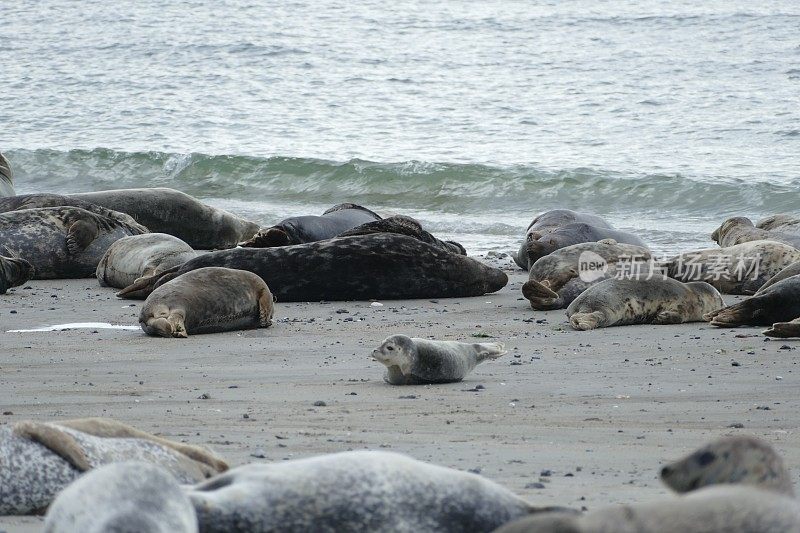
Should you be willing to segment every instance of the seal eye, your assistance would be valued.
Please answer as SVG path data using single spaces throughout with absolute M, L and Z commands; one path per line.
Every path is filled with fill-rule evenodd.
M 387 350 L 392 351 L 395 349 L 391 346 L 387 346 Z
M 707 451 L 702 453 L 697 457 L 696 462 L 701 466 L 705 466 L 713 462 L 716 458 L 715 454 Z

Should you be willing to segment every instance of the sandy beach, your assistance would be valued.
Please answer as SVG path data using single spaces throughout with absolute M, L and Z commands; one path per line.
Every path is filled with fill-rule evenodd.
M 172 439 L 210 446 L 234 465 L 257 461 L 278 461 L 353 449 L 381 449 L 404 453 L 425 461 L 479 473 L 506 486 L 535 503 L 592 508 L 613 503 L 653 500 L 668 493 L 657 479 L 659 466 L 718 436 L 734 434 L 758 435 L 775 445 L 792 468 L 800 462 L 797 386 L 797 341 L 765 340 L 759 328 L 717 329 L 702 323 L 668 326 L 634 326 L 579 332 L 569 329 L 563 311 L 534 312 L 519 291 L 528 274 L 509 270 L 510 282 L 502 291 L 479 298 L 368 302 L 276 303 L 275 325 L 268 329 L 194 336 L 184 340 L 147 337 L 141 330 L 88 329 L 18 333 L 9 331 L 85 321 L 136 326 L 141 302 L 116 299 L 113 290 L 99 287 L 95 279 L 28 282 L 0 299 L 0 425 L 27 419 L 47 420 L 95 416 L 111 417 Z M 384 367 L 369 357 L 372 349 L 393 332 L 448 340 L 505 342 L 510 354 L 478 367 L 463 383 L 395 388 L 382 382 Z M 40 531 L 40 518 L 0 517 L 0 531 Z

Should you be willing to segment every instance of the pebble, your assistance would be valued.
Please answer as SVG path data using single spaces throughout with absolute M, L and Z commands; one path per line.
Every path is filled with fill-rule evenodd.
M 319 407 L 327 406 L 327 403 L 323 401 L 319 400 L 313 403 L 314 406 Z

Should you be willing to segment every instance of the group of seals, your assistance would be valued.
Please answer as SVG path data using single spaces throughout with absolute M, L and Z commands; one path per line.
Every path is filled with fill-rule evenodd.
M 728 247 L 747 242 L 759 240 L 766 240 L 784 243 L 796 248 L 800 248 L 800 235 L 771 230 L 762 229 L 761 227 L 756 227 L 750 219 L 745 217 L 734 217 L 728 219 L 717 229 L 712 234 L 712 239 L 722 247 Z
M 28 261 L 18 258 L 6 257 L 0 254 L 0 294 L 5 294 L 9 288 L 21 285 L 23 284 L 34 276 L 34 270 L 32 266 Z
M 405 335 L 392 335 L 383 341 L 381 345 L 372 352 L 372 357 L 386 366 L 388 370 L 384 378 L 386 382 L 395 385 L 409 385 L 435 383 L 450 383 L 460 381 L 479 364 L 485 361 L 496 359 L 507 353 L 502 343 L 469 344 L 451 341 L 436 341 L 418 338 L 411 338 Z
M 121 460 L 137 460 L 156 464 L 164 468 L 181 483 L 194 483 L 226 470 L 228 465 L 209 451 L 199 447 L 170 441 L 144 432 L 110 419 L 89 418 L 48 423 L 27 421 L 0 428 L 0 515 L 23 515 L 39 512 L 47 507 L 57 493 L 89 469 Z
M 253 272 L 216 267 L 206 267 L 190 271 L 158 287 L 149 295 L 141 309 L 139 320 L 141 327 L 148 335 L 183 338 L 189 335 L 259 327 L 267 328 L 271 325 L 274 312 L 272 294 L 264 281 Z
M 123 288 L 135 282 L 138 278 L 155 275 L 174 267 L 182 264 L 198 255 L 188 244 L 174 236 L 162 233 L 147 233 L 144 234 L 121 238 L 111 245 L 98 263 L 96 270 L 96 276 L 101 286 Z

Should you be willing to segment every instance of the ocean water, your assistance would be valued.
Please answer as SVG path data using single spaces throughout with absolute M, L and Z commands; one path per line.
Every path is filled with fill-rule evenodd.
M 661 254 L 711 244 L 709 233 L 729 215 L 759 216 L 800 210 L 800 4 L 794 0 L 752 1 L 466 1 L 260 2 L 244 0 L 136 1 L 17 0 L 3 4 L 0 32 L 0 148 L 14 165 L 17 192 L 64 192 L 123 187 L 171 186 L 268 225 L 288 215 L 316 213 L 345 200 L 418 217 L 438 236 L 459 240 L 473 253 L 514 250 L 535 213 L 562 206 L 602 214 L 620 228 L 637 231 Z

